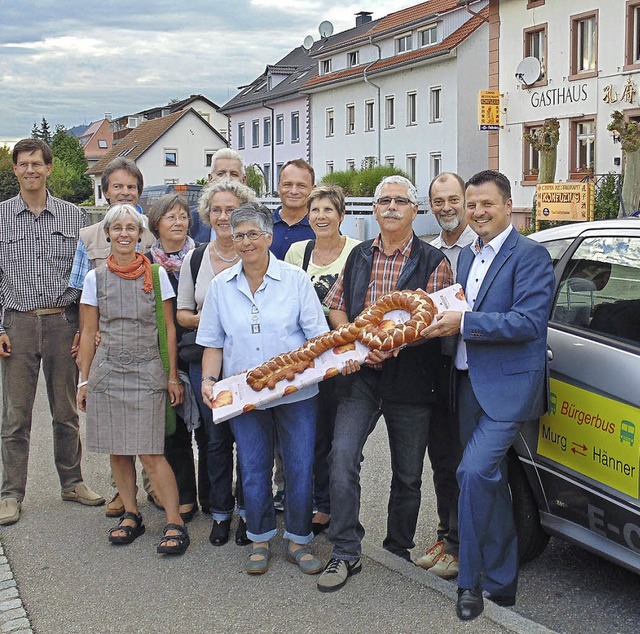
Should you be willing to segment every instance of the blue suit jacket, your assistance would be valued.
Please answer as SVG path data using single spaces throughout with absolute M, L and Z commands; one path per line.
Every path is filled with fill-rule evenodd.
M 488 270 L 480 289 L 473 310 L 464 315 L 463 339 L 466 345 L 470 380 L 477 399 L 486 414 L 495 420 L 518 422 L 537 418 L 546 411 L 548 398 L 547 326 L 553 299 L 555 281 L 551 258 L 545 247 L 521 235 L 513 228 Z M 460 253 L 457 271 L 457 281 L 465 288 L 474 255 L 470 247 Z

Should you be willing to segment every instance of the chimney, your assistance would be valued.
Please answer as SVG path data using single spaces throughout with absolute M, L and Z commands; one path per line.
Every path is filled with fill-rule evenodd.
M 372 12 L 366 11 L 361 11 L 356 14 L 356 27 L 367 23 L 372 21 L 371 14 L 372 16 Z
M 112 121 L 112 113 L 110 112 L 105 112 L 104 118 L 109 121 Z

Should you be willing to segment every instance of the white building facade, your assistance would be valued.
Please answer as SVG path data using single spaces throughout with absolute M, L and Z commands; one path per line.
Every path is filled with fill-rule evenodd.
M 491 0 L 492 9 L 498 4 L 500 39 L 499 88 L 503 96 L 503 128 L 499 134 L 499 168 L 512 180 L 514 209 L 531 209 L 540 157 L 524 139 L 523 135 L 536 129 L 545 119 L 555 117 L 561 123 L 557 158 L 556 181 L 577 181 L 596 175 L 622 171 L 621 146 L 607 129 L 613 110 L 621 110 L 628 120 L 640 121 L 640 0 Z M 524 57 L 536 57 L 541 65 L 538 78 L 515 77 L 519 64 Z
M 426 196 L 431 179 L 442 171 L 454 171 L 466 178 L 487 166 L 487 133 L 478 129 L 477 108 L 477 92 L 488 88 L 488 45 L 489 29 L 486 23 L 486 1 L 469 2 L 474 13 L 484 10 L 482 17 L 471 15 L 454 0 L 432 0 L 385 17 L 375 23 L 369 31 L 356 38 L 325 47 L 312 53 L 318 64 L 317 73 L 303 87 L 310 94 L 311 157 L 319 179 L 328 172 L 360 168 L 374 163 L 392 164 L 405 171 L 417 186 L 421 196 Z

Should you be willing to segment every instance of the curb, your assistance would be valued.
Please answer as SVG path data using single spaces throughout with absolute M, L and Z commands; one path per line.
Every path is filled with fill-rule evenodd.
M 365 539 L 362 543 L 362 553 L 367 557 L 410 580 L 418 584 L 440 593 L 450 599 L 454 606 L 457 599 L 457 586 L 434 575 L 421 568 L 398 557 Z M 489 601 L 485 601 L 485 606 L 482 615 L 486 618 L 516 634 L 558 634 L 558 633 L 511 610 L 497 605 Z
M 4 633 L 19 634 L 33 634 L 32 628 L 22 601 L 20 597 L 15 578 L 9 562 L 5 554 L 4 547 L 0 543 L 0 632 Z

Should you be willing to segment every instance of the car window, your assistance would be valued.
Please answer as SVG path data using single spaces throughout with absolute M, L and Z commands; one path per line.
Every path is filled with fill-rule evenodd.
M 640 345 L 640 238 L 630 237 L 597 237 L 585 239 L 580 245 L 567 264 L 562 275 L 552 315 L 552 321 L 573 326 L 636 345 Z
M 567 239 L 560 239 L 541 243 L 546 247 L 550 254 L 553 262 L 554 267 L 561 258 L 566 251 L 573 242 L 574 240 L 572 237 Z

